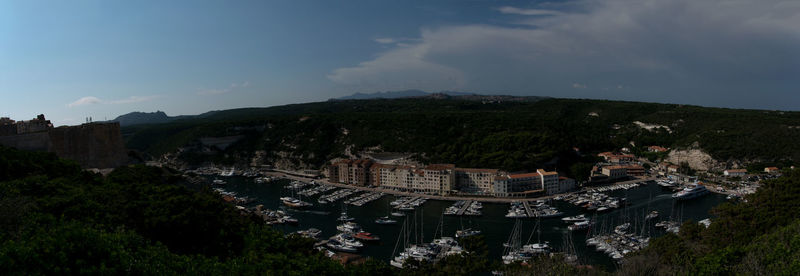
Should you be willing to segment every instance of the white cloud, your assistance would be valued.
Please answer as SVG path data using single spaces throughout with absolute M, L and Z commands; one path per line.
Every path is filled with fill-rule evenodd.
M 398 41 L 394 40 L 396 39 L 390 38 L 377 38 L 372 41 L 374 41 L 381 44 L 392 44 Z
M 103 102 L 99 98 L 91 96 L 87 96 L 79 99 L 71 103 L 67 104 L 67 106 L 71 108 L 73 107 L 87 105 L 97 104 Z
M 787 90 L 800 85 L 800 62 L 800 38 L 800 2 L 772 0 L 757 1 L 729 0 L 698 1 L 694 0 L 609 0 L 605 1 L 579 0 L 558 12 L 522 9 L 510 7 L 498 8 L 501 12 L 528 15 L 549 15 L 525 18 L 524 25 L 453 25 L 435 28 L 423 28 L 418 38 L 405 43 L 402 47 L 394 45 L 372 58 L 355 65 L 332 70 L 326 77 L 350 90 L 370 92 L 401 89 L 495 91 L 501 90 L 511 93 L 537 93 L 575 97 L 588 96 L 637 100 L 664 100 L 668 97 L 685 101 L 704 101 L 697 104 L 717 104 L 720 96 L 750 96 L 754 90 L 776 91 L 767 87 Z M 605 87 L 616 87 L 620 83 L 626 83 L 625 87 L 642 87 L 642 89 L 611 89 L 601 95 L 590 93 Z M 584 89 L 574 89 L 571 85 L 577 78 Z M 582 83 L 593 83 L 591 88 Z
M 558 11 L 553 10 L 535 9 L 524 9 L 508 6 L 507 6 L 497 8 L 498 11 L 505 14 L 511 14 L 531 16 L 557 15 L 561 15 L 563 13 Z
M 238 89 L 241 88 L 246 88 L 250 86 L 250 85 L 249 81 L 245 81 L 241 83 L 231 83 L 227 88 L 219 89 L 208 89 L 202 88 L 196 93 L 199 95 L 217 95 L 229 93 L 233 92 Z
M 573 88 L 582 89 L 588 88 L 586 84 L 574 83 L 572 85 Z
M 99 98 L 93 96 L 89 96 L 81 98 L 71 103 L 67 104 L 69 108 L 86 105 L 101 104 L 123 104 L 138 103 L 152 100 L 161 97 L 160 95 L 152 95 L 150 96 L 131 96 L 127 98 L 118 100 L 103 100 Z

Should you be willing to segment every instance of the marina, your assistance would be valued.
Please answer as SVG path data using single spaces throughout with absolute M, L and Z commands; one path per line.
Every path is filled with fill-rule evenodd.
M 599 235 L 615 235 L 614 227 L 629 222 L 634 222 L 635 234 L 650 238 L 667 233 L 666 227 L 655 227 L 668 220 L 672 231 L 678 230 L 676 221 L 691 219 L 698 221 L 709 217 L 708 210 L 726 200 L 725 196 L 713 193 L 689 200 L 673 200 L 671 190 L 662 189 L 659 185 L 642 185 L 633 188 L 604 192 L 604 196 L 595 195 L 594 200 L 604 202 L 611 198 L 621 201 L 619 208 L 601 212 L 591 211 L 581 205 L 574 204 L 569 201 L 593 199 L 590 193 L 561 196 L 562 200 L 538 201 L 522 202 L 512 204 L 504 203 L 482 203 L 481 216 L 456 216 L 472 200 L 461 200 L 455 215 L 444 215 L 448 209 L 456 205 L 456 201 L 427 200 L 419 196 L 405 196 L 385 195 L 359 206 L 344 204 L 345 200 L 370 194 L 351 189 L 339 188 L 306 200 L 312 201 L 324 198 L 339 200 L 340 204 L 315 204 L 310 207 L 301 209 L 285 207 L 279 199 L 285 192 L 284 186 L 291 186 L 291 181 L 283 179 L 261 184 L 255 183 L 254 179 L 234 176 L 226 179 L 225 191 L 256 200 L 241 206 L 250 209 L 257 205 L 263 205 L 262 210 L 274 210 L 271 219 L 275 228 L 288 234 L 301 230 L 312 228 L 320 230 L 319 237 L 333 237 L 338 233 L 337 226 L 344 224 L 337 220 L 345 206 L 347 217 L 360 226 L 369 230 L 371 234 L 380 237 L 379 241 L 370 242 L 359 248 L 348 246 L 346 237 L 337 238 L 326 248 L 333 251 L 352 250 L 358 254 L 377 258 L 388 262 L 399 256 L 399 251 L 392 255 L 396 240 L 407 220 L 418 220 L 419 234 L 424 237 L 453 237 L 467 235 L 479 231 L 488 245 L 490 259 L 501 261 L 504 254 L 503 244 L 508 242 L 509 230 L 513 228 L 516 220 L 507 218 L 509 206 L 514 205 L 525 218 L 520 220 L 522 237 L 530 236 L 537 222 L 541 231 L 536 235 L 541 243 L 548 242 L 551 252 L 563 252 L 565 247 L 573 247 L 579 263 L 614 268 L 617 264 L 613 257 L 604 251 L 597 251 L 596 246 L 588 245 L 587 240 L 593 237 L 602 240 L 610 239 Z M 564 214 L 560 217 L 535 219 L 528 218 L 529 213 L 547 205 Z M 570 231 L 570 226 L 581 221 L 592 226 L 582 230 Z M 630 238 L 615 237 L 608 244 L 631 244 Z M 298 220 L 296 224 L 286 222 L 277 211 Z M 656 218 L 644 219 L 655 210 L 661 215 Z M 621 253 L 632 249 L 620 247 L 616 249 Z M 441 222 L 440 234 L 433 232 Z M 469 217 L 470 225 L 465 225 L 465 217 Z M 565 245 L 565 235 L 569 237 L 569 245 Z M 594 228 L 607 228 L 603 233 Z M 428 238 L 425 242 L 431 243 L 432 239 Z M 332 246 L 340 249 L 333 250 Z

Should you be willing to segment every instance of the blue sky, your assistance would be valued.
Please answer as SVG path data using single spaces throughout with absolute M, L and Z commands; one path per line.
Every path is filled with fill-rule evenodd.
M 171 115 L 196 114 L 211 110 L 317 101 L 361 92 L 415 89 L 430 91 L 453 90 L 479 93 L 629 100 L 744 108 L 799 110 L 800 90 L 800 5 L 797 1 L 691 0 L 659 1 L 655 0 L 499 1 L 130 1 L 0 1 L 0 115 L 27 120 L 42 112 L 57 124 L 78 124 L 91 115 L 96 121 L 133 111 L 164 111 Z

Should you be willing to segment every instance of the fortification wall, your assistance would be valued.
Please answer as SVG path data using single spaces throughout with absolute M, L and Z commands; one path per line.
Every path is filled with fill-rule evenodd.
M 85 168 L 113 168 L 126 164 L 128 160 L 127 154 L 121 134 L 119 123 L 96 123 L 84 124 L 79 126 L 61 127 L 53 129 L 49 132 L 49 139 L 52 146 L 51 151 L 55 152 L 58 156 L 62 158 L 75 160 Z
M 9 135 L 4 136 L 0 136 L 0 144 L 9 147 L 13 147 L 21 150 L 38 151 L 52 151 L 53 146 L 50 140 L 49 132 L 45 131 L 40 132 Z

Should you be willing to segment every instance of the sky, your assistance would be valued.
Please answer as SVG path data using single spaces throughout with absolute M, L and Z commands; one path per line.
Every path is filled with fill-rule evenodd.
M 779 110 L 800 110 L 800 1 L 756 0 L 583 0 L 561 1 L 444 0 L 253 1 L 120 1 L 110 0 L 86 1 L 0 0 L 0 116 L 28 120 L 43 112 L 56 125 L 82 124 L 87 116 L 100 121 L 133 111 L 163 111 L 172 116 L 243 107 L 260 107 L 325 100 L 357 93 L 417 89 L 434 92 L 447 90 L 487 94 L 521 95 L 675 103 L 722 107 Z

